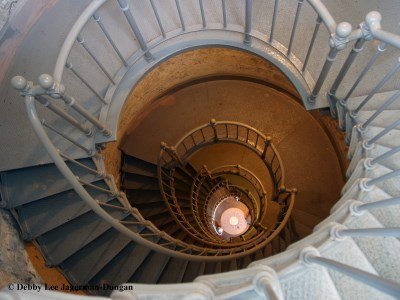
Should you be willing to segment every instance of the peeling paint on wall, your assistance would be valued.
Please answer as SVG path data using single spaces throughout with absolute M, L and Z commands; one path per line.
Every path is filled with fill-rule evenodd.
M 27 256 L 23 242 L 20 238 L 19 234 L 16 228 L 16 224 L 11 215 L 7 210 L 0 209 L 0 284 L 0 288 L 9 284 L 10 283 L 23 283 L 27 284 L 30 283 L 41 284 L 42 280 L 36 272 Z

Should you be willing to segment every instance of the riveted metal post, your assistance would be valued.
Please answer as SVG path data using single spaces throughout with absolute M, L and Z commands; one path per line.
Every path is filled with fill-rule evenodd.
M 245 33 L 244 44 L 249 45 L 251 44 L 251 34 L 252 24 L 253 4 L 253 0 L 246 0 L 245 5 Z
M 141 49 L 144 53 L 145 57 L 147 61 L 150 61 L 155 60 L 154 59 L 148 48 L 147 44 L 144 39 L 142 34 L 132 14 L 129 8 L 129 6 L 126 0 L 117 0 L 119 4 L 120 8 L 124 14 L 134 34 L 137 39 Z
M 317 81 L 310 96 L 308 100 L 311 104 L 315 103 L 315 100 L 318 95 L 327 76 L 333 63 L 334 62 L 339 51 L 344 49 L 347 46 L 348 38 L 352 30 L 352 28 L 350 24 L 346 22 L 343 22 L 337 25 L 335 36 L 331 38 L 330 43 L 331 48 L 321 71 Z

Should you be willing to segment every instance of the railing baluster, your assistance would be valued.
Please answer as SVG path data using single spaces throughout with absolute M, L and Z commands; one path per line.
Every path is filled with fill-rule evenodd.
M 42 120 L 42 125 L 69 141 L 76 146 L 81 149 L 88 153 L 90 155 L 94 154 L 92 150 L 85 147 L 75 140 L 71 138 L 54 127 L 46 122 L 45 120 Z
M 246 0 L 245 5 L 245 35 L 244 42 L 246 45 L 250 45 L 251 43 L 251 34 L 252 24 L 253 4 L 253 0 Z
M 78 177 L 76 177 L 78 181 L 84 185 L 91 187 L 91 188 L 99 190 L 114 196 L 118 196 L 118 194 L 117 192 L 106 189 L 93 184 L 81 179 Z
M 137 39 L 141 49 L 144 53 L 145 57 L 147 61 L 151 61 L 154 59 L 148 48 L 147 43 L 146 43 L 142 34 L 129 8 L 129 7 L 128 3 L 124 0 L 117 0 L 119 4 L 120 8 L 124 14 L 136 38 Z
M 158 24 L 162 35 L 164 39 L 166 36 L 166 34 L 164 29 L 159 15 L 158 12 L 156 5 L 154 2 L 154 0 L 150 0 L 151 5 L 156 18 Z
M 203 128 L 201 128 L 200 131 L 203 138 L 203 142 L 206 141 L 205 135 L 203 131 Z
M 223 27 L 226 28 L 227 26 L 227 15 L 226 4 L 226 0 L 222 0 L 222 7 L 223 23 Z
M 276 21 L 278 10 L 278 8 L 279 0 L 275 0 L 274 5 L 273 15 L 270 34 L 269 41 L 269 43 L 272 44 L 274 36 L 275 31 Z
M 201 15 L 202 20 L 202 24 L 203 28 L 206 28 L 206 21 L 204 7 L 203 0 L 199 0 L 199 4 Z
M 309 59 L 314 46 L 315 42 L 322 20 L 320 16 L 318 16 L 316 22 L 316 23 L 312 37 L 310 43 L 305 59 L 302 69 L 302 73 L 303 72 L 305 71 L 308 64 Z
M 61 97 L 64 101 L 65 103 L 71 107 L 99 129 L 105 136 L 111 136 L 112 132 L 106 128 L 103 124 L 94 117 L 93 117 L 89 111 L 88 111 L 72 97 L 62 93 Z
M 85 50 L 89 55 L 95 62 L 102 71 L 110 81 L 111 83 L 115 85 L 115 82 L 112 77 L 102 64 L 95 56 L 92 51 L 88 48 L 85 42 L 85 41 L 81 35 L 78 35 L 77 40 L 77 41 Z
M 182 31 L 186 31 L 186 29 L 184 19 L 182 14 L 181 5 L 180 7 L 180 2 L 179 0 L 175 0 L 176 5 L 178 13 L 179 18 L 181 23 Z
M 378 156 L 371 160 L 371 165 L 374 165 L 394 155 L 399 152 L 400 152 L 400 146 L 398 146 Z
M 400 119 L 396 121 L 395 121 L 388 126 L 380 132 L 374 137 L 369 140 L 366 140 L 365 142 L 366 146 L 370 146 L 380 139 L 381 138 L 388 133 L 393 129 L 400 125 Z
M 287 52 L 287 56 L 290 56 L 295 35 L 299 18 L 302 5 L 304 0 L 298 0 L 298 3 L 295 16 L 294 22 L 292 28 L 289 44 Z
M 379 115 L 395 101 L 400 97 L 400 91 L 397 91 L 397 92 L 386 100 L 385 103 L 376 110 L 373 115 L 372 115 L 362 124 L 360 124 L 360 129 L 363 130 Z
M 391 280 L 385 279 L 378 276 L 342 263 L 329 259 L 322 257 L 316 255 L 310 251 L 309 253 L 305 252 L 303 259 L 306 263 L 314 263 L 336 271 L 344 274 L 354 279 L 362 282 L 383 292 L 391 295 L 397 298 L 400 293 L 400 286 L 395 282 Z
M 100 17 L 97 13 L 93 14 L 93 18 L 97 23 L 111 45 L 118 56 L 123 64 L 126 66 L 128 65 L 125 59 L 119 50 L 111 36 L 101 21 Z
M 41 96 L 37 96 L 34 98 L 46 107 L 61 117 L 75 127 L 88 136 L 90 136 L 93 134 L 92 130 L 88 127 L 81 124 L 78 121 L 56 105 L 52 104 L 50 101 L 45 98 Z
M 195 147 L 197 145 L 194 138 L 193 134 L 191 135 L 190 135 L 193 143 Z
M 389 180 L 400 175 L 400 170 L 397 170 L 390 172 L 379 177 L 374 178 L 369 180 L 365 182 L 365 186 L 370 187 L 377 184 L 384 182 L 384 181 Z
M 331 40 L 331 48 L 326 59 L 317 81 L 309 98 L 309 103 L 313 104 L 320 91 L 333 63 L 334 62 L 339 51 L 344 49 L 347 43 L 347 39 L 351 32 L 352 28 L 350 24 L 346 22 L 341 22 L 343 23 L 338 24 L 336 30 L 336 34 Z
M 337 89 L 341 83 L 355 59 L 358 54 L 362 51 L 365 40 L 364 38 L 359 38 L 356 42 L 354 46 L 349 54 L 337 76 L 331 88 L 328 93 L 328 97 L 335 97 Z
M 372 228 L 350 229 L 337 229 L 334 234 L 338 237 L 346 237 L 344 236 L 353 237 L 400 237 L 400 229 L 398 228 L 392 228 L 386 227 L 384 228 Z
M 377 50 L 368 63 L 364 68 L 351 88 L 343 99 L 344 100 L 340 100 L 341 104 L 345 106 L 347 101 L 358 85 L 370 69 L 377 59 L 381 54 L 383 52 L 386 50 L 386 43 L 382 43 L 378 46 Z
M 39 83 L 42 88 L 48 93 L 52 95 L 52 97 L 58 98 L 58 97 L 62 99 L 65 103 L 71 107 L 99 129 L 105 136 L 109 136 L 113 133 L 110 131 L 88 111 L 71 96 L 65 94 L 64 90 L 65 90 L 64 86 L 58 83 L 55 83 L 53 77 L 47 74 L 43 74 L 39 76 Z
M 90 90 L 94 93 L 97 98 L 103 103 L 107 105 L 108 104 L 104 98 L 85 80 L 80 74 L 76 72 L 71 63 L 67 62 L 65 66 L 68 69 Z
M 368 95 L 359 105 L 356 109 L 352 111 L 354 117 L 355 116 L 358 114 L 358 113 L 368 102 L 382 87 L 397 71 L 400 67 L 400 58 L 399 58 L 397 63 L 384 77 L 374 88 Z
M 65 159 L 79 166 L 84 169 L 97 175 L 103 177 L 106 175 L 102 173 L 95 169 L 93 169 L 89 167 L 84 164 L 79 162 L 71 157 L 61 152 L 59 152 L 60 156 L 61 156 Z
M 387 207 L 387 206 L 398 205 L 400 204 L 400 197 L 396 197 L 398 198 L 393 198 L 381 200 L 379 201 L 366 203 L 358 204 L 354 207 L 355 212 L 359 212 L 373 209 Z

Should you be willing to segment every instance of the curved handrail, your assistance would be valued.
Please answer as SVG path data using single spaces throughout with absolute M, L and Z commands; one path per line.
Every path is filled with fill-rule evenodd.
M 61 82 L 62 80 L 64 69 L 66 65 L 68 57 L 73 46 L 79 35 L 89 20 L 108 0 L 93 0 L 85 9 L 73 25 L 68 34 L 62 46 L 57 59 L 53 73 L 56 82 Z M 335 35 L 337 25 L 333 17 L 329 12 L 325 5 L 319 0 L 307 0 L 307 1 L 326 27 L 331 36 Z M 166 35 L 163 29 L 162 29 L 159 37 L 167 40 L 173 37 Z M 249 31 L 245 34 L 253 37 Z M 222 29 L 227 28 L 221 23 Z M 285 55 L 289 60 L 291 60 L 289 56 Z M 245 33 L 245 28 L 243 28 L 243 33 Z M 128 5 L 125 9 L 129 9 Z
M 138 218 L 138 222 L 132 222 L 148 226 L 152 233 L 146 236 L 158 236 L 175 244 L 184 248 L 179 251 L 162 246 L 151 241 L 132 231 L 121 222 L 117 220 L 104 210 L 99 204 L 85 189 L 80 181 L 72 172 L 64 161 L 46 133 L 40 120 L 37 115 L 35 104 L 35 98 L 34 94 L 38 91 L 40 92 L 41 88 L 28 86 L 26 90 L 21 89 L 22 93 L 25 97 L 25 104 L 29 119 L 36 134 L 59 170 L 77 193 L 88 206 L 101 218 L 108 223 L 115 229 L 130 238 L 134 241 L 156 251 L 175 257 L 196 261 L 219 261 L 241 257 L 252 253 L 256 251 L 261 247 L 266 246 L 266 240 L 252 248 L 246 247 L 241 247 L 233 251 L 231 248 L 225 251 L 221 249 L 210 249 L 188 244 L 170 237 L 164 232 L 160 231 L 147 221 L 143 219 Z M 131 213 L 138 213 L 137 209 L 126 207 L 120 207 Z M 198 254 L 189 254 L 184 252 L 190 249 L 190 253 L 196 250 Z

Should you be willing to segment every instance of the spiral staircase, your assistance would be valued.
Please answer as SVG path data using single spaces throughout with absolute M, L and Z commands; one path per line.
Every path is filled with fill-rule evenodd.
M 37 47 L 37 63 L 46 65 L 46 42 L 55 36 L 62 41 L 52 76 L 28 67 L 26 76 L 38 77 L 37 84 L 17 74 L 9 74 L 12 86 L 24 99 L 30 127 L 39 139 L 25 142 L 35 145 L 22 154 L 16 150 L 16 156 L 26 155 L 13 166 L 1 172 L 1 206 L 10 210 L 19 225 L 22 238 L 33 242 L 40 250 L 48 266 L 57 267 L 72 285 L 81 286 L 87 293 L 115 299 L 147 299 L 154 298 L 177 299 L 245 298 L 290 299 L 351 299 L 355 298 L 390 299 L 400 298 L 400 230 L 399 157 L 400 145 L 396 72 L 400 66 L 395 54 L 400 46 L 400 36 L 381 29 L 381 15 L 373 10 L 355 30 L 346 21 L 338 24 L 321 1 L 205 1 L 158 1 L 94 0 L 75 4 L 83 9 L 79 11 L 67 1 L 54 2 L 31 31 L 32 36 L 45 28 L 49 33 Z M 329 108 L 331 116 L 345 135 L 350 163 L 346 173 L 347 181 L 330 215 L 313 229 L 313 233 L 301 239 L 296 232 L 296 216 L 292 216 L 297 190 L 301 193 L 301 186 L 285 187 L 285 168 L 289 168 L 281 158 L 272 138 L 246 124 L 229 120 L 212 120 L 191 130 L 170 145 L 162 142 L 157 162 L 124 153 L 121 164 L 122 178 L 111 166 L 106 152 L 111 142 L 120 140 L 124 116 L 136 113 L 149 102 L 132 97 L 134 106 L 128 104 L 131 92 L 165 61 L 190 50 L 216 46 L 236 49 L 254 54 L 276 66 L 291 81 L 305 109 Z M 265 170 L 265 176 L 260 178 L 247 168 L 234 162 L 213 168 L 195 161 L 196 154 L 220 144 L 238 145 L 253 153 Z M 193 64 L 191 73 L 170 75 L 171 88 L 199 76 Z M 0 297 L 31 299 L 36 292 L 3 290 Z M 40 297 L 61 300 L 65 295 L 46 291 Z M 63 23 L 64 27 L 49 28 L 47 20 Z M 237 226 L 239 234 L 233 234 L 230 226 Z M 152 78 L 151 85 L 157 85 L 157 76 Z M 22 46 L 20 56 L 27 57 Z

